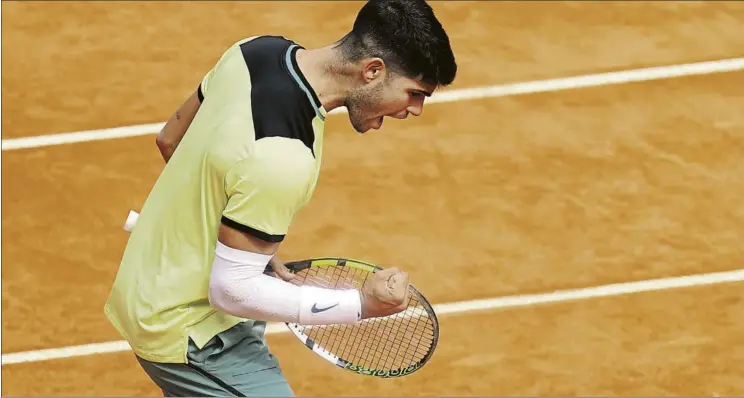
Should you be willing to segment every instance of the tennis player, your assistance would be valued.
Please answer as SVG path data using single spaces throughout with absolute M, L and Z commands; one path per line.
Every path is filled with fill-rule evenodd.
M 392 315 L 407 308 L 408 274 L 392 267 L 376 274 L 359 290 L 336 290 L 296 286 L 288 281 L 293 277 L 275 255 L 299 210 L 309 202 L 316 186 L 322 158 L 325 120 L 329 110 L 345 106 L 353 129 L 361 133 L 380 128 L 385 117 L 403 118 L 421 115 L 425 98 L 454 80 L 457 67 L 447 35 L 428 4 L 422 0 L 372 0 L 362 7 L 349 34 L 324 48 L 307 49 L 286 38 L 274 36 L 247 37 L 228 48 L 155 139 L 166 164 L 144 204 L 128 242 L 104 312 L 110 322 L 129 343 L 143 369 L 166 396 L 290 396 L 294 394 L 264 339 L 266 321 L 293 322 L 307 325 L 328 324 L 354 324 L 365 318 Z

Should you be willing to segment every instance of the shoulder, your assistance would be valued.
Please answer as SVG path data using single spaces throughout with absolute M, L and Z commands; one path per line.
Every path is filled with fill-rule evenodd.
M 297 139 L 313 152 L 316 130 L 313 123 L 316 118 L 324 121 L 324 116 L 320 113 L 321 104 L 316 94 L 305 78 L 296 61 L 296 51 L 302 47 L 290 40 L 277 36 L 263 36 L 242 44 L 241 51 L 250 75 L 252 120 L 256 140 L 278 136 Z
M 276 36 L 249 36 L 234 42 L 225 49 L 209 73 L 211 75 L 220 75 L 232 78 L 234 73 L 243 73 L 247 70 L 254 69 L 258 69 L 265 65 L 273 65 L 272 60 L 281 58 L 286 51 L 294 42 L 282 37 Z

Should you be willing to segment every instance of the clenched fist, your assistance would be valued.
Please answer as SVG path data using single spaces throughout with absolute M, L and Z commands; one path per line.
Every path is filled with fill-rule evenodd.
M 362 300 L 362 319 L 378 317 L 383 317 L 395 314 L 406 309 L 410 300 L 409 293 L 409 279 L 407 273 L 394 268 L 385 269 L 371 274 L 362 287 L 360 293 Z

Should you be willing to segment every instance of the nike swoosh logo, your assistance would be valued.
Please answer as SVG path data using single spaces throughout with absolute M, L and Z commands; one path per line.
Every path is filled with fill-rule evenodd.
M 335 307 L 339 305 L 339 303 L 337 303 L 331 306 L 323 308 L 318 308 L 316 302 L 311 309 L 312 314 L 313 313 L 317 313 L 325 311 Z

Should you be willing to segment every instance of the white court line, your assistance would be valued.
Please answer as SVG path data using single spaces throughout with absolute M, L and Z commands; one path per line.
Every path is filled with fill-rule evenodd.
M 436 93 L 426 102 L 432 104 L 524 94 L 536 93 L 654 80 L 736 71 L 744 69 L 744 57 L 702 62 L 655 67 L 553 79 L 452 90 Z M 2 151 L 26 148 L 30 148 L 137 136 L 158 133 L 164 125 L 164 122 L 67 133 L 8 139 L 2 140 Z M 331 114 L 347 112 L 345 108 L 336 108 Z
M 744 269 L 739 270 L 647 280 L 604 285 L 594 287 L 555 291 L 547 293 L 520 295 L 465 301 L 434 305 L 434 309 L 438 315 L 454 314 L 502 308 L 520 307 L 537 304 L 551 303 L 627 294 L 678 288 L 744 281 Z M 130 350 L 130 346 L 124 341 L 110 342 L 6 354 L 2 354 L 2 366 L 28 362 L 34 362 L 99 354 L 121 352 Z M 268 325 L 266 334 L 275 334 L 289 332 L 285 325 L 273 323 Z

